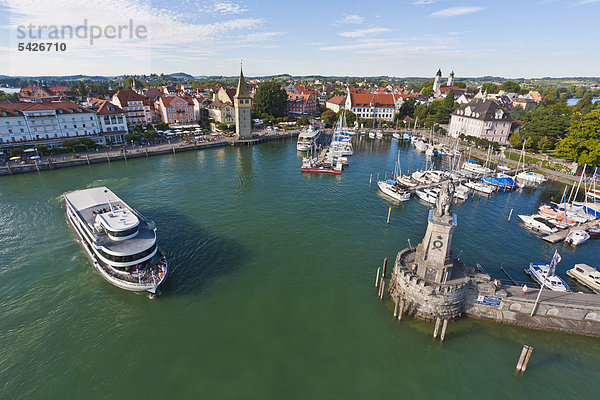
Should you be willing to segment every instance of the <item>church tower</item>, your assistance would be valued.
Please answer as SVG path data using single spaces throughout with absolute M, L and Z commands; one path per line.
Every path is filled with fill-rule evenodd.
M 433 91 L 435 95 L 439 95 L 440 92 L 439 91 L 441 86 L 441 82 L 442 74 L 441 69 L 439 69 L 435 76 L 433 87 Z
M 454 72 L 452 71 L 449 76 L 447 83 L 447 86 L 453 86 L 454 82 Z
M 249 139 L 252 137 L 251 130 L 251 100 L 242 70 L 240 68 L 240 75 L 236 93 L 234 97 L 236 132 L 238 139 Z

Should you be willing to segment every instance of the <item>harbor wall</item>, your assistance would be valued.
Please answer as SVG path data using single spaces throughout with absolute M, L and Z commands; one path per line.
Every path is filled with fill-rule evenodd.
M 496 288 L 489 275 L 480 273 L 470 273 L 471 283 L 466 297 L 465 312 L 467 316 L 502 323 L 536 329 L 551 330 L 585 335 L 600 336 L 600 296 L 593 294 L 566 292 L 555 292 L 545 289 L 542 293 L 533 316 L 531 315 L 539 289 L 530 289 L 524 294 L 521 287 L 508 285 L 502 288 Z
M 99 152 L 86 155 L 69 160 L 54 161 L 46 160 L 31 164 L 7 166 L 0 168 L 0 176 L 34 172 L 45 171 L 63 168 L 126 160 L 145 157 L 188 151 L 227 146 L 247 146 L 275 140 L 279 140 L 297 136 L 298 132 L 286 133 L 245 140 L 226 140 L 213 142 L 209 142 L 185 144 L 161 145 L 153 148 L 138 148 L 134 150 L 128 150 L 124 153 L 120 152 L 105 153 Z

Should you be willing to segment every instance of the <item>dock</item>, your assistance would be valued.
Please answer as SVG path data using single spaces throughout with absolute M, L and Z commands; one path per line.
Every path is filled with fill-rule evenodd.
M 560 231 L 543 237 L 543 240 L 553 244 L 564 240 L 569 233 L 576 230 L 584 230 L 590 227 L 598 224 L 598 219 L 576 226 L 569 228 L 564 229 Z

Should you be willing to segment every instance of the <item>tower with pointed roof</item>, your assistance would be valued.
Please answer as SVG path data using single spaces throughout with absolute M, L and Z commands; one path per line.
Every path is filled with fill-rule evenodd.
M 240 67 L 240 75 L 236 93 L 234 97 L 235 118 L 236 126 L 236 132 L 238 139 L 249 139 L 252 137 L 251 130 L 251 99 L 242 69 Z
M 447 86 L 453 86 L 454 82 L 454 71 L 452 71 L 449 76 L 447 82 Z
M 441 82 L 442 74 L 441 69 L 439 69 L 435 76 L 433 87 L 434 88 L 432 88 L 435 95 L 439 95 L 439 91 L 441 86 Z

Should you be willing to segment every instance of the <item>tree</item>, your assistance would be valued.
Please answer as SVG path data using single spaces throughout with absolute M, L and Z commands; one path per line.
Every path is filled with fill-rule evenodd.
M 600 109 L 596 109 L 578 119 L 573 120 L 570 127 L 568 136 L 559 142 L 556 148 L 558 154 L 564 157 L 576 160 L 579 165 L 587 164 L 591 166 L 600 166 Z
M 80 80 L 77 87 L 77 93 L 82 96 L 86 96 L 89 92 L 89 90 L 86 85 L 84 81 Z
M 287 100 L 287 94 L 286 92 L 277 81 L 272 80 L 261 83 L 258 87 L 254 96 L 254 104 L 256 111 L 260 114 L 265 113 L 277 117 L 283 116 L 285 111 Z
M 155 128 L 162 131 L 170 129 L 169 128 L 169 124 L 164 122 L 159 122 L 155 124 Z
M 336 120 L 338 120 L 341 114 L 345 112 L 346 123 L 348 127 L 353 127 L 355 122 L 357 118 L 355 114 L 351 111 L 349 110 L 345 110 L 341 109 L 336 115 Z
M 141 141 L 142 139 L 142 135 L 138 133 L 130 133 L 124 136 L 125 143 L 126 142 L 128 143 L 132 142 L 136 143 Z
M 593 97 L 592 93 L 588 91 L 583 96 L 577 103 L 575 106 L 575 111 L 580 113 L 582 114 L 586 114 L 591 111 L 594 107 L 593 101 Z
M 125 89 L 127 90 L 131 90 L 133 87 L 133 83 L 135 80 L 135 83 L 136 89 L 140 89 L 144 87 L 145 86 L 144 83 L 139 80 L 132 77 L 130 77 L 126 79 L 125 85 Z
M 454 82 L 454 86 L 456 86 L 460 88 L 465 89 L 467 87 L 466 83 L 461 81 L 456 81 L 458 82 Z
M 500 89 L 510 93 L 519 93 L 521 88 L 520 89 L 520 85 L 513 81 L 504 81 L 500 86 Z
M 414 117 L 414 114 L 416 106 L 416 100 L 414 97 L 410 97 L 404 101 L 400 107 L 398 114 L 399 117 L 403 119 L 404 117 L 408 116 L 412 118 Z
M 0 91 L 0 101 L 14 101 L 18 100 L 18 93 L 7 93 L 1 90 Z
M 563 103 L 558 103 L 551 106 L 541 107 L 526 113 L 521 130 L 521 135 L 526 141 L 526 149 L 539 150 L 539 142 L 542 137 L 548 137 L 550 141 L 544 141 L 543 145 L 547 146 L 549 142 L 553 144 L 565 137 L 570 123 L 570 116 L 571 112 L 570 107 Z M 547 150 L 552 148 L 545 148 Z
M 482 92 L 486 92 L 492 94 L 498 93 L 500 89 L 500 86 L 490 82 L 486 82 L 481 86 L 481 90 Z
M 516 106 L 511 109 L 510 113 L 513 120 L 519 120 L 519 121 L 523 120 L 526 114 L 525 109 L 521 106 Z
M 522 145 L 522 139 L 520 134 L 519 131 L 514 132 L 516 133 L 511 134 L 508 140 L 511 147 L 520 149 Z
M 157 139 L 159 135 L 158 134 L 155 130 L 147 130 L 143 135 L 146 140 L 152 140 Z
M 296 123 L 299 126 L 304 126 L 309 125 L 310 122 L 309 121 L 307 117 L 303 116 L 304 117 L 299 118 Z
M 336 122 L 337 118 L 336 113 L 332 110 L 329 109 L 327 110 L 321 114 L 321 118 L 325 123 L 327 126 L 331 126 Z

